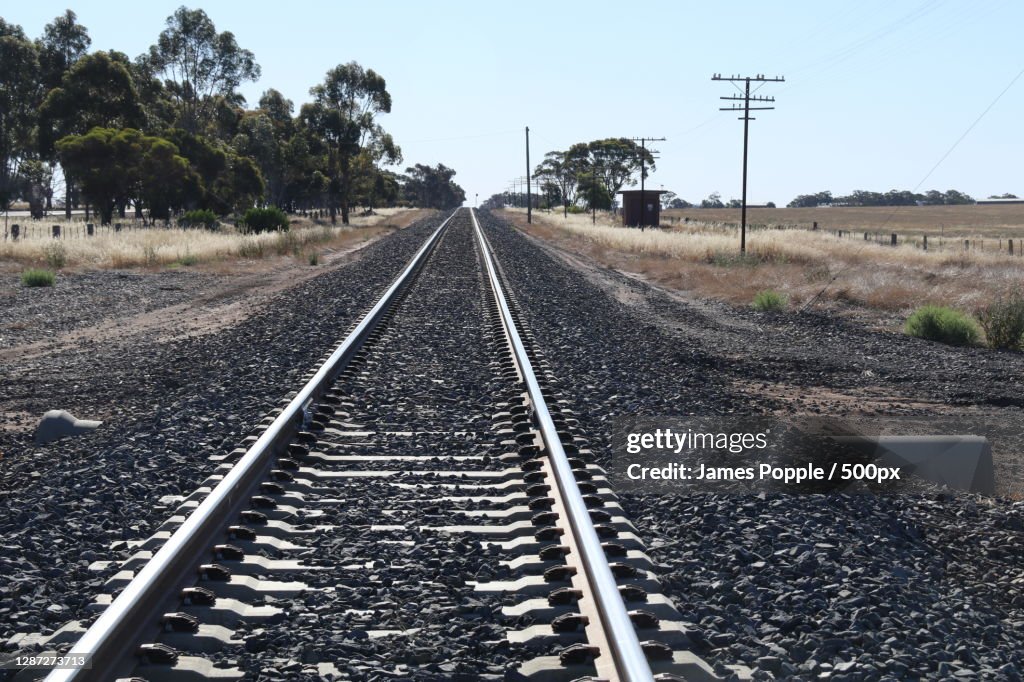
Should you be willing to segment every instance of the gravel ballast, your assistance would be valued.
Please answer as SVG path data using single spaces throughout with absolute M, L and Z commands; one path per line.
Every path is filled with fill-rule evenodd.
M 666 591 L 699 633 L 698 652 L 712 663 L 747 663 L 758 679 L 1022 679 L 1024 658 L 1024 503 L 962 494 L 904 497 L 759 495 L 739 496 L 629 493 L 621 499 L 660 567 Z M 771 316 L 751 311 L 726 311 L 716 303 L 697 309 L 643 285 L 608 272 L 602 274 L 643 303 L 627 308 L 587 277 L 490 214 L 481 213 L 482 221 L 531 327 L 592 439 L 598 461 L 609 462 L 612 418 L 617 415 L 760 414 L 785 412 L 787 405 L 768 392 L 749 391 L 750 384 L 779 382 L 811 389 L 866 386 L 919 395 L 944 404 L 987 409 L 990 416 L 1020 424 L 1017 399 L 1024 361 L 1019 354 L 950 348 L 863 329 L 822 315 Z M 1020 472 L 1019 462 L 997 462 L 997 472 Z M 896 403 L 894 413 L 915 414 L 913 407 Z
M 174 509 L 158 503 L 164 495 L 188 495 L 217 466 L 208 457 L 233 449 L 371 305 L 443 218 L 436 215 L 366 247 L 355 261 L 287 290 L 257 315 L 219 332 L 166 342 L 142 335 L 120 344 L 117 340 L 5 365 L 0 386 L 0 403 L 9 411 L 39 416 L 57 406 L 85 419 L 101 412 L 105 425 L 90 434 L 37 447 L 29 430 L 0 432 L 0 533 L 3 537 L 0 572 L 0 642 L 20 633 L 50 632 L 64 622 L 95 617 L 86 609 L 112 570 L 97 574 L 86 569 L 92 561 L 126 559 L 128 551 L 111 552 L 112 542 L 145 539 Z M 138 282 L 138 291 L 117 294 L 129 300 L 153 295 L 152 280 L 105 273 L 99 281 Z M 55 296 L 47 310 L 32 306 L 33 313 L 59 319 L 65 300 Z M 107 315 L 103 304 L 94 305 L 94 321 Z

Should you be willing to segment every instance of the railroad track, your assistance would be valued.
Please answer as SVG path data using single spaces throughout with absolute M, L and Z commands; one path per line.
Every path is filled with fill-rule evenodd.
M 190 497 L 176 501 L 179 509 L 108 581 L 95 607 L 103 612 L 83 634 L 72 624 L 37 643 L 90 661 L 90 667 L 54 669 L 46 680 L 412 679 L 637 680 L 743 677 L 744 668 L 712 668 L 692 653 L 682 618 L 660 591 L 655 569 L 599 467 L 589 462 L 589 445 L 530 331 L 521 326 L 517 296 L 508 289 L 473 210 L 459 209 L 437 228 L 391 287 L 280 409 L 223 461 L 217 473 Z

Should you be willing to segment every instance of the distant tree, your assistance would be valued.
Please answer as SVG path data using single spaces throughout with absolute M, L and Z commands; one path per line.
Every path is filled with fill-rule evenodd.
M 770 201 L 766 203 L 766 207 L 769 208 L 776 208 L 776 204 L 774 202 Z
M 377 207 L 380 194 L 387 192 L 386 177 L 380 165 L 395 165 L 402 162 L 402 152 L 390 134 L 386 133 L 378 126 L 378 130 L 370 137 L 367 143 L 357 156 L 354 165 L 355 191 L 360 202 L 371 209 Z
M 505 200 L 504 194 L 499 193 L 492 195 L 483 202 L 481 203 L 479 208 L 482 210 L 494 210 L 503 208 Z
M 824 191 L 815 194 L 799 195 L 786 206 L 792 208 L 816 207 L 820 205 L 831 205 L 834 200 L 830 191 Z
M 426 208 L 449 209 L 460 206 L 465 200 L 465 191 L 451 180 L 457 172 L 439 163 L 436 167 L 420 164 L 414 166 L 407 168 L 403 184 L 403 192 L 407 200 L 414 205 Z
M 665 191 L 660 195 L 660 199 L 661 207 L 664 210 L 670 208 L 672 200 L 676 198 L 676 194 L 671 191 Z
M 212 21 L 202 9 L 191 10 L 183 6 L 167 19 L 166 27 L 159 36 L 157 42 L 142 59 L 144 69 L 156 75 L 167 76 L 167 88 L 178 107 L 178 124 L 190 133 L 211 132 L 207 129 L 215 123 L 215 113 L 221 97 L 235 102 L 236 90 L 242 82 L 258 80 L 261 71 L 252 52 L 240 47 L 231 31 L 218 33 Z
M 70 135 L 55 143 L 61 163 L 80 184 L 86 197 L 96 208 L 103 224 L 110 224 L 116 206 L 126 204 L 133 200 L 141 204 L 146 204 L 154 217 L 166 216 L 171 206 L 180 200 L 188 186 L 197 184 L 198 180 L 192 173 L 187 160 L 177 154 L 177 148 L 165 139 L 145 135 L 136 129 L 95 128 L 85 135 Z
M 739 199 L 731 198 L 725 205 L 726 208 L 742 208 L 742 201 Z
M 991 195 L 987 198 L 992 199 L 1019 199 L 1016 195 L 1009 193 L 1005 193 L 1001 195 Z
M 17 177 L 17 171 L 23 159 L 29 158 L 34 154 L 36 146 L 34 142 L 38 107 L 43 93 L 40 84 L 40 68 L 37 47 L 25 35 L 20 27 L 6 22 L 0 17 L 0 209 L 5 209 L 17 193 L 17 185 L 22 183 Z
M 588 172 L 581 175 L 579 179 L 578 194 L 586 203 L 586 208 L 590 210 L 595 208 L 601 210 L 607 210 L 611 208 L 612 201 L 613 197 L 609 192 L 605 183 L 605 179 L 596 173 L 592 173 Z
M 687 201 L 677 197 L 673 198 L 669 204 L 669 208 L 678 209 L 689 208 L 693 205 Z
M 192 134 L 182 129 L 170 129 L 165 136 L 176 146 L 180 155 L 186 159 L 190 167 L 200 180 L 197 194 L 188 194 L 186 205 L 192 208 L 208 209 L 222 215 L 252 207 L 265 193 L 264 181 L 256 164 L 251 158 L 238 154 L 233 148 L 216 140 Z
M 55 141 L 70 134 L 84 134 L 95 127 L 124 128 L 141 128 L 145 123 L 145 116 L 128 67 L 105 52 L 97 52 L 80 58 L 64 75 L 59 85 L 50 91 L 39 110 L 39 146 L 44 157 L 53 154 Z
M 352 187 L 352 162 L 370 138 L 383 132 L 375 122 L 375 116 L 380 113 L 388 113 L 391 109 L 391 97 L 386 88 L 386 80 L 371 69 L 365 69 L 355 61 L 335 67 L 328 72 L 323 83 L 312 88 L 310 92 L 314 97 L 314 102 L 303 106 L 300 115 L 307 129 L 318 138 L 326 151 L 326 173 L 330 181 L 328 192 L 330 196 L 329 208 L 332 221 L 335 222 L 336 210 L 340 205 L 343 224 L 349 224 L 349 204 Z
M 38 42 L 40 66 L 40 76 L 45 90 L 47 91 L 60 85 L 64 76 L 80 58 L 85 55 L 91 43 L 91 39 L 86 28 L 77 22 L 77 15 L 69 8 L 64 14 L 57 17 L 50 23 L 45 26 L 43 35 Z
M 632 177 L 638 175 L 642 169 L 645 178 L 656 169 L 654 157 L 650 150 L 644 148 L 628 138 L 609 138 L 588 143 L 590 155 L 589 164 L 597 176 L 601 178 L 608 195 L 614 197 L 624 185 L 636 185 L 638 181 Z
M 546 186 L 556 189 L 557 195 L 562 201 L 564 215 L 567 215 L 569 205 L 574 203 L 577 192 L 578 182 L 579 159 L 565 152 L 557 151 L 547 152 L 543 161 L 534 169 L 534 178 L 542 183 L 542 187 Z
M 708 197 L 701 201 L 701 208 L 724 208 L 724 205 L 721 200 L 721 195 L 717 192 L 713 192 Z
M 972 204 L 976 201 L 970 196 L 965 193 L 960 192 L 956 190 L 950 189 L 945 192 L 944 199 L 944 203 L 948 205 Z
M 232 143 L 232 147 L 238 155 L 249 159 L 257 165 L 266 183 L 268 200 L 273 206 L 283 207 L 285 200 L 285 145 L 288 141 L 278 137 L 278 131 L 273 122 L 264 112 L 258 110 L 246 114 L 239 125 L 239 131 Z

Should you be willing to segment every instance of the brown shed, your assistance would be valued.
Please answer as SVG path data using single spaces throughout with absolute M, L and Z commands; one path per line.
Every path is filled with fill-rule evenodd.
M 646 226 L 660 226 L 660 194 L 665 193 L 665 190 L 656 190 L 646 189 L 644 190 L 623 190 L 617 193 L 622 194 L 622 206 L 623 226 L 641 226 L 641 218 Z

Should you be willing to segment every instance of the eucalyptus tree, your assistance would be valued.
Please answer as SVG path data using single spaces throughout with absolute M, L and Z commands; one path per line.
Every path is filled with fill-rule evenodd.
M 124 55 L 112 55 L 106 52 L 97 52 L 82 57 L 64 74 L 59 85 L 48 93 L 39 110 L 38 143 L 40 154 L 51 161 L 56 159 L 55 142 L 69 134 L 83 135 L 94 127 L 115 128 L 142 128 L 147 120 Z M 76 181 L 65 171 L 65 215 L 70 219 Z
M 0 17 L 0 209 L 5 209 L 18 192 L 19 179 L 17 173 L 21 161 L 34 155 L 35 140 L 36 114 L 42 94 L 40 79 L 40 66 L 37 46 L 27 38 L 21 27 L 6 22 Z
M 44 27 L 43 35 L 37 42 L 40 64 L 40 78 L 46 91 L 58 86 L 67 72 L 71 69 L 78 60 L 85 56 L 91 43 L 87 28 L 77 22 L 77 15 L 69 9 Z
M 390 113 L 392 101 L 384 77 L 354 61 L 336 66 L 328 72 L 323 83 L 310 89 L 314 102 L 302 106 L 300 117 L 307 130 L 315 137 L 325 152 L 326 172 L 329 182 L 327 190 L 331 220 L 335 223 L 337 211 L 340 207 L 343 224 L 348 224 L 353 180 L 353 161 L 371 140 L 379 137 L 384 132 L 374 119 L 379 113 Z
M 167 19 L 166 27 L 160 34 L 157 42 L 139 60 L 141 69 L 166 77 L 166 86 L 178 107 L 178 125 L 193 134 L 203 134 L 218 128 L 218 109 L 225 101 L 238 104 L 237 89 L 242 82 L 258 80 L 261 72 L 252 52 L 239 46 L 233 34 L 227 31 L 218 33 L 212 21 L 202 9 L 191 10 L 183 6 Z
M 533 176 L 540 181 L 542 186 L 550 186 L 556 188 L 563 205 L 563 214 L 567 216 L 569 206 L 575 203 L 579 181 L 579 174 L 578 169 L 566 152 L 558 151 L 547 152 L 544 159 L 536 168 Z
M 97 208 L 102 224 L 111 223 L 115 207 L 134 201 L 138 205 L 147 205 L 153 217 L 168 217 L 170 210 L 181 205 L 189 188 L 199 183 L 187 160 L 178 153 L 177 147 L 165 139 L 146 135 L 135 129 L 117 129 L 96 127 L 84 135 L 69 135 L 55 143 L 61 163 L 74 176 L 80 180 L 85 197 Z

